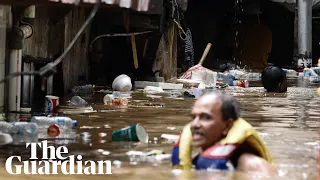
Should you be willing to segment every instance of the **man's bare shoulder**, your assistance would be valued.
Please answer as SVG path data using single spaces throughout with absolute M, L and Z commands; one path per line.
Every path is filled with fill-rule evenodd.
M 238 160 L 238 170 L 246 172 L 258 172 L 270 175 L 271 176 L 276 176 L 277 174 L 277 170 L 268 162 L 264 159 L 258 156 L 252 154 L 246 153 L 245 153 L 241 155 Z

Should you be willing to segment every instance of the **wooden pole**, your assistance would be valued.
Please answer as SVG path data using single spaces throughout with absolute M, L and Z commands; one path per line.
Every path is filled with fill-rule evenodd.
M 133 56 L 135 69 L 138 69 L 139 66 L 138 61 L 137 52 L 136 45 L 135 36 L 132 32 L 131 37 L 132 50 Z

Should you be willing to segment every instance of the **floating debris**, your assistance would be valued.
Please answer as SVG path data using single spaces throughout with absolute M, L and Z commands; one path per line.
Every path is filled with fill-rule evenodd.
M 153 99 L 161 99 L 162 97 L 163 96 L 151 95 L 147 95 L 145 96 Z
M 122 164 L 122 162 L 118 160 L 114 160 L 116 161 L 113 161 L 113 165 L 117 168 L 120 168 Z
M 176 130 L 176 128 L 174 127 L 167 127 L 168 130 Z
M 101 153 L 104 155 L 109 155 L 111 153 L 109 151 L 105 151 Z
M 142 105 L 133 105 L 130 107 L 145 107 L 150 108 L 148 107 L 159 108 L 164 108 L 165 106 L 165 104 L 163 103 L 156 104 L 154 103 L 146 103 Z
M 104 151 L 105 150 L 101 149 L 96 150 L 101 153 L 104 152 Z
M 98 127 L 96 126 L 97 127 L 87 126 L 83 126 L 79 128 L 82 129 L 100 129 L 102 127 Z
M 107 133 L 100 132 L 98 135 L 100 135 L 98 136 L 102 138 L 107 136 Z
M 111 126 L 107 124 L 106 125 L 105 123 L 104 128 L 111 128 Z

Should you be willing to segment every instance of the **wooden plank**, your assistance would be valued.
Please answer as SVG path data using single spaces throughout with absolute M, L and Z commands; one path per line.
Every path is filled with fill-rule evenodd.
M 64 92 L 76 85 L 78 81 L 79 76 L 87 76 L 88 70 L 88 63 L 87 54 L 88 44 L 89 38 L 87 38 L 88 30 L 91 28 L 87 28 L 82 36 L 82 38 L 77 41 L 66 57 L 63 61 Z M 68 46 L 84 22 L 85 18 L 84 8 L 77 7 L 65 17 L 64 47 L 64 50 Z
M 174 26 L 173 30 L 173 34 L 172 51 L 172 59 L 171 74 L 171 78 L 177 77 L 177 56 L 178 56 L 177 52 L 178 36 L 178 31 L 176 26 Z
M 48 52 L 48 47 L 49 35 L 48 37 L 49 31 L 49 23 L 48 8 L 38 7 L 36 7 L 36 15 L 33 27 L 34 31 L 33 35 L 29 38 L 24 40 L 23 45 L 23 55 L 30 55 L 34 57 L 51 58 L 48 56 L 50 56 Z
M 168 27 L 161 37 L 157 52 L 156 58 L 154 62 L 153 68 L 153 72 L 160 72 L 160 76 L 163 76 L 165 80 L 168 80 L 172 78 L 177 77 L 177 31 L 175 26 Z

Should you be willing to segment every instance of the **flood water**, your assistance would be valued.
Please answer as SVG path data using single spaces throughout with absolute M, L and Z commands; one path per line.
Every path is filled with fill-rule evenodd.
M 169 134 L 178 135 L 184 126 L 191 120 L 189 115 L 194 99 L 189 98 L 175 99 L 166 94 L 149 97 L 142 93 L 133 93 L 129 108 L 117 108 L 103 105 L 102 99 L 105 93 L 95 93 L 92 99 L 88 99 L 92 104 L 93 108 L 99 112 L 84 114 L 72 114 L 68 116 L 78 121 L 77 133 L 83 135 L 77 137 L 76 141 L 67 143 L 70 154 L 83 155 L 84 159 L 97 160 L 117 160 L 121 162 L 121 167 L 113 166 L 113 175 L 95 176 L 59 176 L 59 178 L 74 179 L 99 179 L 103 178 L 110 179 L 204 179 L 260 179 L 258 175 L 227 172 L 200 172 L 188 174 L 183 173 L 179 175 L 172 173 L 170 166 L 170 159 L 159 162 L 132 162 L 125 153 L 131 150 L 141 151 L 160 150 L 170 154 L 173 143 L 161 138 L 161 134 Z M 242 107 L 242 117 L 252 124 L 259 132 L 270 151 L 278 167 L 279 179 L 318 179 L 318 162 L 320 142 L 319 137 L 320 115 L 320 97 L 316 95 L 317 85 L 311 85 L 296 79 L 290 79 L 288 93 L 282 94 L 266 93 L 262 87 L 240 88 L 229 87 L 223 90 L 232 94 L 238 99 Z M 141 124 L 147 131 L 149 135 L 149 144 L 145 145 L 138 143 L 112 142 L 111 135 L 114 130 L 137 124 Z M 0 172 L 0 179 L 52 179 L 58 177 L 14 176 L 7 175 L 3 168 Z M 14 151 L 12 147 L 1 149 L 2 158 L 18 153 L 26 153 L 17 147 Z M 101 133 L 106 133 L 103 137 Z

